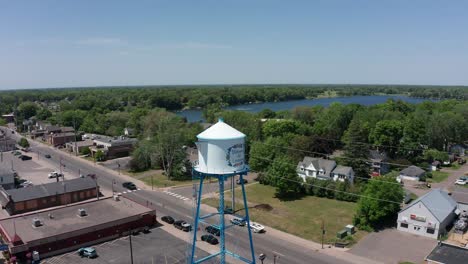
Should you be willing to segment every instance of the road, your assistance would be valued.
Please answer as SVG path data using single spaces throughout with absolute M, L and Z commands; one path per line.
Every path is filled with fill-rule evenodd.
M 303 263 L 326 264 L 333 264 L 352 263 L 321 252 L 317 252 L 307 247 L 291 243 L 277 238 L 268 234 L 268 232 L 264 234 L 253 234 L 253 239 L 255 247 L 255 255 L 263 253 L 270 257 L 266 264 L 271 262 L 274 254 L 281 256 L 275 263 L 303 264 Z M 119 177 L 115 172 L 110 171 L 102 166 L 93 164 L 87 161 L 68 155 L 61 151 L 40 143 L 30 140 L 31 147 L 31 151 L 42 157 L 47 154 L 51 155 L 50 162 L 65 165 L 68 171 L 84 174 L 92 173 L 98 175 L 98 183 L 101 188 L 118 192 L 122 192 L 127 191 L 120 184 L 127 179 L 122 176 Z M 185 219 L 191 221 L 192 219 L 194 205 L 187 201 L 183 201 L 158 190 L 153 191 L 141 189 L 141 190 L 123 194 L 128 198 L 144 204 L 148 204 L 157 211 L 158 216 L 166 215 L 170 215 L 178 219 Z M 235 227 L 226 231 L 226 247 L 243 256 L 249 258 L 249 241 L 246 228 Z M 20 136 L 16 133 L 12 135 L 9 130 L 10 136 L 18 140 Z

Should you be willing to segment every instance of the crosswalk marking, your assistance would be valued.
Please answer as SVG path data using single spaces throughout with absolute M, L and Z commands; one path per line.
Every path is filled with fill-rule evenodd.
M 176 198 L 180 199 L 184 201 L 190 200 L 190 199 L 179 194 L 171 192 L 166 190 L 166 191 L 163 192 L 165 193 Z

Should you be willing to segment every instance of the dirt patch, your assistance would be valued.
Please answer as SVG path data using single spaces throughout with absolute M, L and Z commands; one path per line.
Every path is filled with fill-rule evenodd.
M 269 212 L 273 210 L 273 207 L 271 205 L 267 204 L 257 204 L 259 205 L 255 205 L 254 208 L 262 211 L 266 211 Z

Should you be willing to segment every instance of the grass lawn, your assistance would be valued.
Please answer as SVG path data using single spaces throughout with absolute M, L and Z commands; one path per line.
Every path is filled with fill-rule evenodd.
M 135 179 L 143 181 L 146 185 L 151 186 L 153 182 L 154 187 L 163 187 L 178 186 L 182 185 L 191 184 L 192 180 L 191 179 L 187 180 L 171 180 L 161 173 L 150 173 L 151 174 L 144 176 L 149 173 L 148 172 L 133 173 L 131 172 L 124 172 Z
M 325 239 L 326 242 L 333 242 L 338 231 L 344 229 L 345 225 L 352 224 L 352 219 L 357 205 L 354 203 L 310 196 L 305 196 L 301 199 L 292 201 L 281 201 L 274 197 L 275 187 L 258 184 L 253 184 L 246 187 L 249 206 L 249 212 L 252 220 L 300 237 L 317 242 L 321 242 L 321 230 L 322 220 L 324 221 L 326 230 Z M 252 207 L 259 204 L 268 204 L 273 208 L 270 212 Z M 205 203 L 215 207 L 218 203 L 217 199 L 210 198 L 203 201 Z M 353 235 L 355 241 L 357 241 L 367 233 L 363 231 L 359 231 Z M 225 195 L 226 203 L 230 205 L 229 195 Z M 241 197 L 240 190 L 236 190 L 236 197 Z M 236 212 L 242 215 L 244 212 Z M 241 206 L 238 202 L 237 207 Z
M 432 171 L 432 178 L 430 178 L 426 179 L 430 182 L 434 182 L 438 183 L 444 181 L 449 175 L 449 173 L 445 172 L 438 171 L 434 171 L 433 173 Z

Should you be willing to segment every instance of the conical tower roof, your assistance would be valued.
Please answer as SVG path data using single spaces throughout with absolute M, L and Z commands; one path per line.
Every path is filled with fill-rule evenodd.
M 197 138 L 203 140 L 224 140 L 237 139 L 244 138 L 246 135 L 232 127 L 227 124 L 220 118 L 216 124 L 210 127 L 201 133 L 197 135 Z

